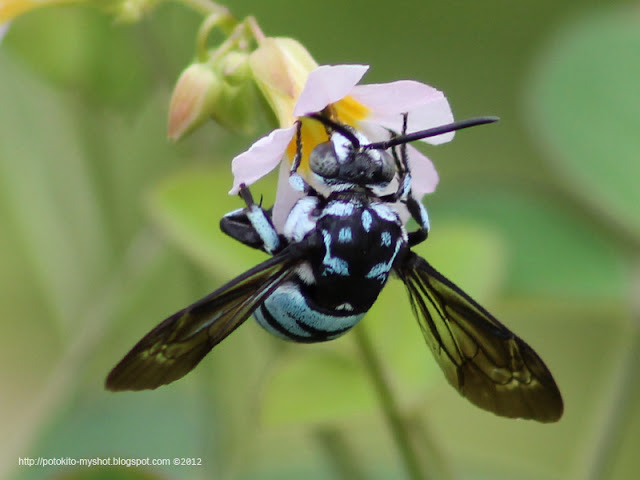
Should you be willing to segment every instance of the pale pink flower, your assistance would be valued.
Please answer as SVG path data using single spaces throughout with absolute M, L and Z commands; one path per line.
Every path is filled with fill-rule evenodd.
M 273 170 L 280 164 L 280 177 L 273 215 L 276 228 L 281 228 L 292 205 L 301 195 L 290 187 L 288 180 L 289 170 L 296 148 L 296 119 L 302 122 L 301 132 L 303 151 L 300 173 L 308 173 L 308 155 L 316 145 L 328 139 L 324 126 L 318 122 L 304 116 L 330 107 L 335 120 L 354 127 L 372 142 L 389 140 L 389 131 L 402 132 L 403 113 L 408 113 L 408 133 L 451 123 L 453 116 L 448 102 L 442 92 L 420 82 L 405 80 L 382 84 L 357 85 L 368 69 L 365 65 L 325 65 L 317 68 L 309 73 L 303 88 L 292 108 L 291 125 L 284 125 L 254 143 L 248 150 L 234 158 L 232 164 L 234 183 L 230 193 L 235 194 L 243 183 L 249 185 Z M 431 161 L 409 144 L 408 149 L 409 164 L 412 171 L 412 192 L 419 199 L 426 193 L 433 192 L 438 182 L 438 176 Z M 452 132 L 424 139 L 427 143 L 438 144 L 450 141 L 455 133 Z

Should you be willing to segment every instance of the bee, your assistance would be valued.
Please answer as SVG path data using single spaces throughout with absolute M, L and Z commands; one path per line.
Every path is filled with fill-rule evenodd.
M 308 115 L 325 126 L 329 140 L 316 146 L 309 155 L 309 168 L 318 185 L 314 187 L 298 173 L 302 155 L 301 122 L 297 122 L 297 149 L 290 172 L 290 183 L 302 194 L 289 213 L 282 232 L 276 231 L 269 211 L 256 204 L 248 187 L 242 184 L 239 194 L 246 206 L 222 217 L 221 230 L 243 244 L 267 252 L 271 257 L 199 300 L 167 318 L 144 336 L 108 374 L 106 388 L 113 391 L 153 389 L 172 382 L 189 373 L 213 348 L 253 315 L 262 327 L 278 337 L 295 342 L 310 343 L 328 341 L 345 334 L 367 314 L 392 274 L 404 283 L 414 313 L 427 344 L 449 383 L 473 404 L 501 416 L 549 422 L 558 421 L 564 411 L 562 397 L 550 371 L 533 349 L 411 248 L 427 239 L 430 221 L 425 206 L 412 195 L 407 146 L 409 142 L 497 120 L 493 117 L 481 117 L 408 134 L 406 113 L 401 134 L 392 133 L 387 141 L 371 143 L 361 132 L 335 121 L 325 112 Z M 416 231 L 407 231 L 397 205 L 403 204 L 417 224 Z

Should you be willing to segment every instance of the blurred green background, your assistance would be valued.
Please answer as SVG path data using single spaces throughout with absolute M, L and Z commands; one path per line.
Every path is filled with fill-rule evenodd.
M 71 7 L 37 10 L 14 21 L 0 49 L 0 477 L 14 479 L 265 479 L 404 478 L 403 468 L 350 335 L 325 345 L 299 346 L 277 341 L 250 321 L 222 344 L 186 379 L 153 392 L 112 394 L 103 390 L 105 374 L 140 337 L 161 320 L 265 257 L 220 235 L 217 220 L 241 204 L 225 194 L 231 186 L 230 159 L 261 135 L 235 136 L 211 123 L 175 146 L 166 140 L 166 116 L 171 89 L 181 70 L 191 63 L 200 16 L 178 4 L 163 4 L 142 22 L 125 26 L 91 8 Z M 365 322 L 405 412 L 428 435 L 443 459 L 437 479 L 633 479 L 640 468 L 640 400 L 638 323 L 640 319 L 640 11 L 637 2 L 581 0 L 523 2 L 483 1 L 418 2 L 273 0 L 269 2 L 228 1 L 235 16 L 255 15 L 266 34 L 295 37 L 322 63 L 370 63 L 366 84 L 412 78 L 444 90 L 458 119 L 485 114 L 501 116 L 500 123 L 459 133 L 451 144 L 425 149 L 442 176 L 437 192 L 425 198 L 433 222 L 430 239 L 418 252 L 481 302 L 536 349 L 553 372 L 565 399 L 565 417 L 553 426 L 502 419 L 471 406 L 445 383 L 421 338 L 399 281 L 389 285 Z M 18 457 L 202 458 L 202 465 L 118 469 L 18 466 Z M 270 177 L 253 187 L 271 203 L 276 179 Z

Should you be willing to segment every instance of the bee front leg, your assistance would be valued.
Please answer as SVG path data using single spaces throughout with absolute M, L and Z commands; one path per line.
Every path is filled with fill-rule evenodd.
M 264 209 L 260 205 L 255 203 L 252 195 L 248 187 L 244 184 L 240 186 L 239 196 L 244 200 L 247 207 L 230 212 L 221 219 L 220 224 L 221 230 L 228 235 L 244 244 L 254 248 L 262 250 L 270 254 L 274 254 L 283 249 L 286 244 L 284 238 L 279 235 L 272 222 L 271 217 L 271 212 Z

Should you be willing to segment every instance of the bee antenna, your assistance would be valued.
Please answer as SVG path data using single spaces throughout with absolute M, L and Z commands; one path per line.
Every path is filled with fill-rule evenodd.
M 314 113 L 307 116 L 316 120 L 323 124 L 325 126 L 337 132 L 350 141 L 355 149 L 360 149 L 360 143 L 356 136 L 349 129 L 342 125 L 331 120 L 325 116 L 319 113 Z
M 483 116 L 455 122 L 428 129 L 394 137 L 389 140 L 364 145 L 363 149 L 385 150 L 397 146 L 426 138 L 483 124 L 494 123 L 500 119 L 494 116 Z

